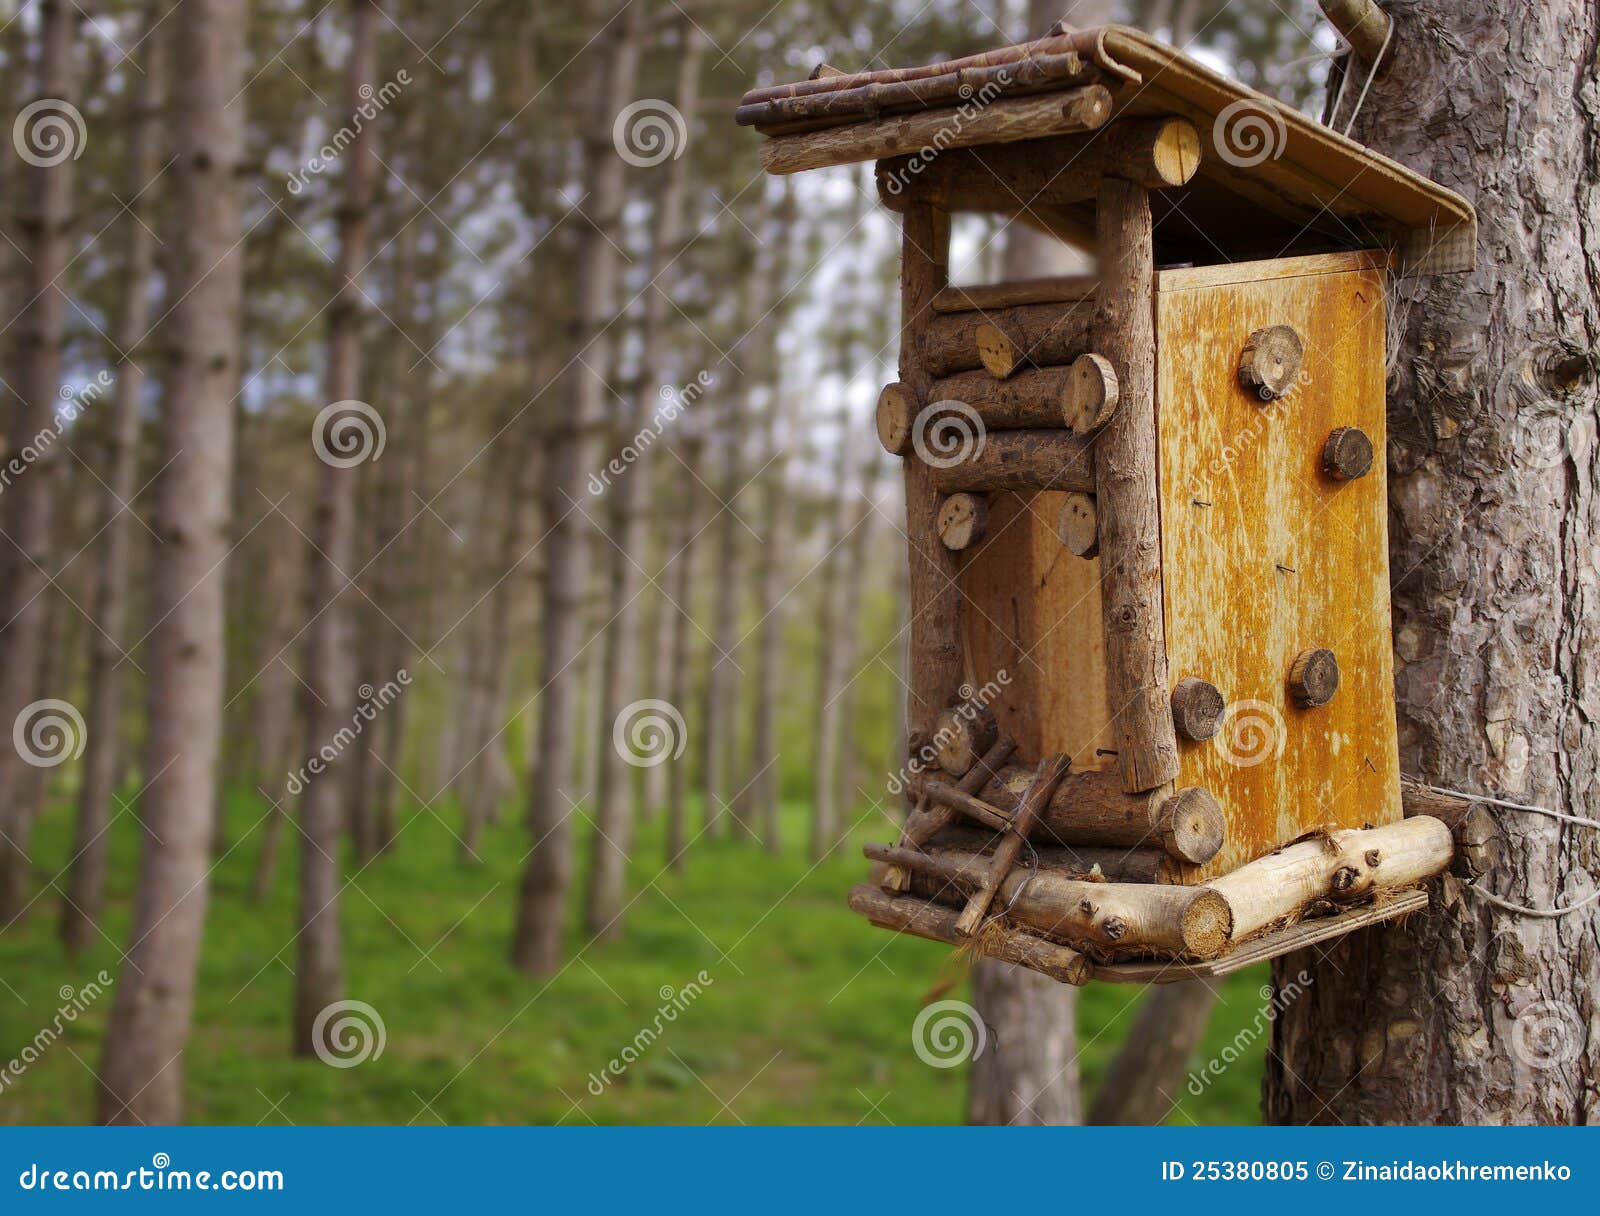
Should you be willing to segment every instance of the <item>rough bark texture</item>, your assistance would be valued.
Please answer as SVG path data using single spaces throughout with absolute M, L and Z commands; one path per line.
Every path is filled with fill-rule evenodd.
M 1484 791 L 1593 818 L 1599 812 L 1596 646 L 1596 346 L 1600 336 L 1600 173 L 1595 159 L 1600 97 L 1594 70 L 1600 11 L 1581 0 L 1505 0 L 1479 5 L 1423 0 L 1393 8 L 1394 40 L 1353 135 L 1474 200 L 1481 230 L 1475 272 L 1397 283 L 1391 318 L 1389 401 L 1391 559 L 1402 769 L 1436 785 Z M 1469 880 L 1513 903 L 1548 908 L 1579 906 L 1597 890 L 1595 833 L 1526 813 L 1497 810 L 1501 839 L 1464 846 L 1427 912 L 1277 962 L 1279 980 L 1307 970 L 1309 989 L 1276 1019 L 1263 1100 L 1273 1122 L 1594 1123 L 1600 1102 L 1598 903 L 1550 920 L 1502 911 L 1465 887 Z
M 318 615 L 308 630 L 307 677 L 320 691 L 308 703 L 306 756 L 316 756 L 351 726 L 357 699 L 353 617 L 346 590 L 355 547 L 355 513 L 361 466 L 345 467 L 325 459 L 319 475 L 310 575 L 311 604 Z M 316 1027 L 319 1013 L 343 997 L 343 965 L 338 903 L 340 891 L 340 835 L 351 766 L 336 758 L 324 773 L 311 777 L 300 804 L 301 836 L 296 978 L 292 1034 L 295 1054 L 308 1057 L 318 1049 Z M 359 280 L 369 258 L 371 197 L 376 165 L 369 123 L 359 131 L 340 162 L 343 174 L 338 253 L 333 280 L 335 295 L 329 309 L 328 356 L 325 391 L 328 404 L 360 398 L 362 391 L 362 333 L 365 308 Z M 378 78 L 377 39 L 380 15 L 376 0 L 351 0 L 351 48 L 345 76 L 345 111 L 355 113 L 363 103 L 360 89 Z
M 62 444 L 43 445 L 55 432 L 67 298 L 60 281 L 69 259 L 75 157 L 69 154 L 53 164 L 60 149 L 48 142 L 57 136 L 76 147 L 76 132 L 49 131 L 42 121 L 33 122 L 44 164 L 16 167 L 29 182 L 28 201 L 19 206 L 15 222 L 26 238 L 28 260 L 23 275 L 23 305 L 18 314 L 18 405 L 11 420 L 17 433 L 6 436 L 10 452 L 19 453 L 39 437 L 40 458 L 29 468 L 15 455 L 8 460 L 3 507 L 7 574 L 0 610 L 0 720 L 11 725 L 40 694 L 37 683 L 51 597 L 46 593 L 52 546 L 53 474 Z M 38 774 L 12 746 L 0 746 L 0 928 L 10 924 L 25 908 L 30 867 L 28 852 Z M 39 9 L 40 39 L 37 98 L 69 101 L 76 96 L 74 63 L 77 11 L 63 0 L 44 0 Z M 17 138 L 29 140 L 26 129 Z
M 224 575 L 233 455 L 234 398 L 239 378 L 239 319 L 242 302 L 242 164 L 245 148 L 244 60 L 247 0 L 189 0 L 170 32 L 175 160 L 170 169 L 174 225 L 167 239 L 169 294 L 174 303 L 165 323 L 171 358 L 160 447 L 171 456 L 157 490 L 153 612 L 158 623 L 149 640 L 149 723 L 144 769 L 148 782 L 141 801 L 142 843 L 130 948 L 118 981 L 99 1077 L 98 1119 L 106 1123 L 174 1123 L 182 1117 L 182 1054 L 187 1037 L 209 886 L 210 846 L 224 671 Z
M 123 648 L 127 607 L 132 521 L 123 509 L 134 497 L 138 460 L 139 408 L 144 382 L 140 347 L 150 320 L 150 284 L 156 245 L 149 223 L 154 191 L 151 183 L 160 165 L 158 113 L 162 96 L 162 38 L 150 35 L 145 45 L 137 115 L 128 162 L 129 218 L 125 221 L 126 253 L 116 345 L 118 353 L 116 393 L 106 446 L 100 560 L 94 572 L 92 617 L 98 627 L 90 632 L 89 698 L 82 782 L 79 792 L 76 841 L 62 910 L 61 937 L 69 950 L 78 951 L 94 941 L 103 903 L 114 787 L 119 767 Z M 153 5 L 147 30 L 160 16 Z
M 546 486 L 545 579 L 542 623 L 539 728 L 530 795 L 529 824 L 534 843 L 522 881 L 511 957 L 519 970 L 547 975 L 559 967 L 563 913 L 573 877 L 573 757 L 580 691 L 574 666 L 585 647 L 585 611 L 591 562 L 587 524 L 580 510 L 584 476 L 596 467 L 613 345 L 607 330 L 612 317 L 619 266 L 611 230 L 619 223 L 624 191 L 624 163 L 611 142 L 611 120 L 631 95 L 639 53 L 635 5 L 627 6 L 611 20 L 612 38 L 604 46 L 606 70 L 594 73 L 583 165 L 589 194 L 576 254 L 576 313 L 574 357 L 565 370 L 557 399 L 567 403 L 549 448 Z

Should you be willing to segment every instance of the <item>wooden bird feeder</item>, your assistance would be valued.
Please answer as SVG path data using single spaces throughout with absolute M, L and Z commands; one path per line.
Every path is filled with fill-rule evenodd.
M 808 81 L 751 91 L 737 117 L 764 134 L 763 164 L 780 174 L 874 159 L 881 201 L 903 219 L 900 375 L 879 400 L 878 438 L 903 459 L 911 602 L 911 809 L 898 842 L 866 849 L 876 867 L 850 904 L 878 925 L 975 949 L 1071 982 L 1211 976 L 1417 908 L 1423 881 L 1447 867 L 1464 805 L 1401 788 L 1394 709 L 1384 462 L 1386 293 L 1389 277 L 1470 269 L 1476 216 L 1461 197 L 1131 28 L 1073 31 L 930 66 L 849 74 L 823 68 Z M 956 211 L 996 212 L 1095 254 L 1098 275 L 956 287 L 947 282 L 949 217 Z

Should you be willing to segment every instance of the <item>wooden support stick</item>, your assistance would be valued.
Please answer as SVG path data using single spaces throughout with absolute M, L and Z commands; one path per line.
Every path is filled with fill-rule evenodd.
M 1162 786 L 1178 776 L 1178 751 L 1170 706 L 1164 628 L 1157 471 L 1152 224 L 1148 191 L 1136 184 L 1107 178 L 1100 189 L 1096 222 L 1102 279 L 1093 328 L 1093 344 L 1115 367 L 1121 404 L 1094 443 L 1095 488 L 1098 511 L 1107 688 L 1124 791 L 1143 792 Z
M 956 811 L 986 828 L 998 832 L 1008 830 L 1013 815 L 977 798 L 965 790 L 933 779 L 926 779 L 921 786 L 922 795 L 940 807 Z
M 1429 816 L 1440 820 L 1454 833 L 1458 833 L 1476 804 L 1471 801 L 1440 793 L 1420 784 L 1402 780 L 1401 787 L 1403 812 L 1406 817 Z
M 999 885 L 994 900 L 1005 907 L 1004 918 L 1099 957 L 1158 953 L 1200 959 L 1218 956 L 1229 941 L 1231 923 L 1227 899 L 1206 887 L 1086 881 L 1040 867 L 1013 870 Z M 981 888 L 995 859 L 985 854 L 944 847 L 932 853 L 900 858 L 899 851 L 869 845 L 864 851 L 871 857 L 897 857 L 916 871 L 912 891 L 939 902 L 958 905 L 966 892 Z
M 1232 940 L 1239 941 L 1318 900 L 1347 904 L 1378 891 L 1411 887 L 1442 872 L 1449 864 L 1455 850 L 1449 827 L 1431 816 L 1418 816 L 1379 828 L 1341 831 L 1291 844 L 1205 884 L 1228 900 L 1232 919 Z
M 1089 337 L 1092 309 L 1082 301 L 1061 303 L 1019 304 L 1012 307 L 940 314 L 930 321 L 921 335 L 921 360 L 935 378 L 983 368 L 1002 380 L 1030 363 L 1036 366 L 1063 365 L 1090 349 Z
M 858 122 L 814 131 L 778 136 L 766 140 L 759 151 L 765 171 L 779 175 L 918 152 L 926 148 L 968 147 L 1004 143 L 1096 129 L 1110 117 L 1112 102 L 1108 88 L 1092 83 L 1069 91 L 1012 99 L 1003 98 L 965 115 L 957 108 L 930 109 L 891 119 Z
M 1025 490 L 1093 491 L 1095 486 L 1093 441 L 1060 430 L 1013 430 L 982 434 L 981 441 L 963 444 L 963 457 L 930 468 L 929 473 L 933 487 L 943 493 Z
M 956 912 L 919 899 L 890 895 L 869 885 L 859 885 L 851 890 L 848 902 L 850 908 L 876 925 L 954 946 L 968 945 L 955 932 Z M 996 926 L 979 937 L 977 944 L 982 953 L 1003 961 L 1023 966 L 1068 984 L 1083 985 L 1092 973 L 1092 965 L 1082 954 L 1070 948 L 1019 930 Z
M 981 285 L 947 287 L 936 295 L 933 301 L 934 311 L 941 313 L 955 313 L 975 311 L 995 311 L 1023 305 L 1072 303 L 1093 299 L 1099 281 L 1096 276 L 1075 275 L 1071 276 L 1054 276 Z
M 1330 22 L 1349 44 L 1360 59 L 1370 63 L 1377 58 L 1389 36 L 1391 19 L 1374 0 L 1319 0 L 1319 5 Z
M 902 829 L 899 844 L 903 847 L 920 847 L 949 825 L 956 812 L 945 806 L 929 807 L 927 797 L 919 794 L 918 806 L 908 817 Z M 975 765 L 958 782 L 956 788 L 965 792 L 975 792 L 995 778 L 1015 750 L 1015 741 L 1008 735 L 1002 734 Z M 908 878 L 906 871 L 892 865 L 882 877 L 881 884 L 886 890 L 905 891 Z
M 1009 874 L 1043 807 L 1047 805 L 1057 786 L 1070 769 L 1070 756 L 1058 753 L 1042 763 L 1021 801 L 1005 834 L 997 846 L 983 880 L 973 893 L 956 924 L 958 935 L 969 936 L 977 930 L 984 920 L 995 893 Z
M 914 158 L 894 158 L 878 162 L 876 176 L 880 199 L 890 210 L 901 211 L 915 198 L 938 199 L 950 211 L 997 211 L 1011 213 L 1024 209 L 1077 204 L 1094 198 L 1105 176 L 1137 182 L 1153 190 L 1185 185 L 1199 168 L 1202 144 L 1194 126 L 1183 118 L 1167 117 L 1144 120 L 1123 120 L 1089 134 L 1031 140 L 1026 143 L 947 152 L 926 165 L 917 166 Z

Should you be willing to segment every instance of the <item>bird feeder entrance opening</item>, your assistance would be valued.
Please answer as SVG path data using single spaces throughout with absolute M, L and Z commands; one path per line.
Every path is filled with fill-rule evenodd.
M 1469 268 L 1476 218 L 1461 198 L 1129 28 L 1076 31 L 923 67 L 848 74 L 833 71 L 747 93 L 737 119 L 764 134 L 763 164 L 780 174 L 874 159 L 880 200 L 903 222 L 900 376 L 879 397 L 878 440 L 905 461 L 911 641 L 907 818 L 898 841 L 867 847 L 872 881 L 852 891 L 850 905 L 877 925 L 975 949 L 1075 984 L 1094 978 L 1161 981 L 1216 974 L 1407 912 L 1426 900 L 1419 886 L 1449 864 L 1460 806 L 1411 798 L 1400 782 L 1393 691 L 1386 525 L 1384 343 L 1388 276 Z M 948 281 L 949 218 L 959 210 L 997 213 L 1093 252 L 1098 275 L 952 287 Z

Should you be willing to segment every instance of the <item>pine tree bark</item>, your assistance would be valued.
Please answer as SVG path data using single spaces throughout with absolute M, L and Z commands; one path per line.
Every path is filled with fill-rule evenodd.
M 32 207 L 19 206 L 16 221 L 29 249 L 18 328 L 18 405 L 13 416 L 15 433 L 6 437 L 10 451 L 18 454 L 39 435 L 54 439 L 30 468 L 13 455 L 6 468 L 10 483 L 2 498 L 8 574 L 0 605 L 0 718 L 9 728 L 38 696 L 37 680 L 51 598 L 46 595 L 54 510 L 53 470 L 59 461 L 60 437 L 55 435 L 67 297 L 61 279 L 69 265 L 72 208 L 77 132 L 66 130 L 70 120 L 51 108 L 16 137 L 37 140 L 38 161 L 19 174 L 29 182 Z M 0 746 L 0 929 L 9 925 L 25 910 L 30 866 L 28 848 L 35 808 L 36 774 L 15 747 Z M 77 95 L 74 59 L 79 14 L 66 0 L 41 0 L 39 15 L 40 42 L 37 98 L 71 102 Z M 52 130 L 44 124 L 54 119 L 63 124 Z
M 139 409 L 144 383 L 140 349 L 150 320 L 149 283 L 154 267 L 155 243 L 150 224 L 154 179 L 158 169 L 163 74 L 162 39 L 155 31 L 159 10 L 151 4 L 128 165 L 127 241 L 115 348 L 119 351 L 115 396 L 108 430 L 100 537 L 103 548 L 94 575 L 89 687 L 83 774 L 79 794 L 75 843 L 59 929 L 68 951 L 77 952 L 91 943 L 96 935 L 104 899 L 111 806 L 119 764 L 123 678 L 122 657 L 125 638 L 132 522 L 123 508 L 135 495 L 138 464 Z
M 319 475 L 310 582 L 313 611 L 318 613 L 307 634 L 307 677 L 319 690 L 308 706 L 307 756 L 317 756 L 350 729 L 356 706 L 355 642 L 350 600 L 346 597 L 356 539 L 356 504 L 362 465 L 347 466 L 324 459 Z M 350 767 L 338 753 L 322 773 L 311 776 L 300 804 L 300 883 L 293 1027 L 294 1054 L 307 1057 L 332 1046 L 325 1040 L 332 1020 L 317 1029 L 318 1014 L 343 997 L 343 970 L 339 912 L 341 832 Z M 362 124 L 341 160 L 343 175 L 339 221 L 339 247 L 334 273 L 335 296 L 329 308 L 328 359 L 325 392 L 329 404 L 359 399 L 363 388 L 362 344 L 365 312 L 359 281 L 369 259 L 371 204 L 376 165 L 371 124 Z M 377 0 L 350 0 L 351 42 L 345 82 L 345 108 L 352 115 L 362 106 L 361 88 L 378 79 L 377 45 L 380 11 Z
M 522 881 L 511 958 L 516 967 L 531 974 L 549 974 L 559 967 L 563 913 L 573 876 L 574 850 L 572 780 L 575 746 L 574 724 L 580 699 L 574 665 L 584 649 L 584 623 L 591 558 L 583 508 L 584 480 L 597 466 L 613 353 L 608 328 L 612 319 L 619 268 L 613 232 L 621 220 L 626 167 L 611 140 L 612 122 L 631 96 L 639 55 L 638 5 L 629 3 L 610 17 L 611 40 L 600 45 L 608 60 L 604 70 L 592 69 L 588 78 L 592 94 L 583 134 L 587 194 L 576 258 L 575 349 L 555 398 L 568 404 L 549 449 L 545 502 L 546 515 L 540 719 L 528 819 L 534 843 Z
M 662 401 L 654 389 L 665 349 L 670 308 L 669 290 L 678 277 L 673 271 L 681 251 L 690 160 L 683 156 L 666 160 L 658 194 L 640 339 L 638 384 L 624 416 L 622 443 L 637 456 L 611 484 L 612 542 L 607 551 L 609 627 L 602 640 L 605 648 L 601 683 L 603 736 L 638 696 L 645 618 L 642 610 L 643 566 L 647 556 L 652 461 L 651 448 L 638 444 L 636 437 L 648 433 Z M 634 824 L 638 771 L 621 748 L 602 749 L 590 876 L 585 907 L 585 929 L 599 940 L 613 940 L 623 932 L 624 886 Z M 693 132 L 697 115 L 700 67 L 706 40 L 692 21 L 682 22 L 675 104 L 687 131 Z
M 1491 793 L 1593 819 L 1600 811 L 1594 641 L 1597 628 L 1596 341 L 1600 331 L 1600 173 L 1593 147 L 1600 110 L 1594 72 L 1600 10 L 1581 0 L 1500 0 L 1476 5 L 1420 0 L 1390 9 L 1394 38 L 1353 131 L 1357 138 L 1472 199 L 1479 212 L 1478 268 L 1471 273 L 1398 281 L 1390 311 L 1389 433 L 1391 560 L 1402 770 L 1434 784 Z M 1593 1013 L 1600 990 L 1600 904 L 1595 903 L 1600 854 L 1593 831 L 1520 812 L 1499 811 L 1499 839 L 1468 838 L 1425 913 L 1277 961 L 1279 984 L 1306 971 L 1305 991 L 1276 1018 L 1263 1095 L 1266 1118 L 1279 1123 L 1593 1123 L 1600 1114 L 1600 1042 Z M 1482 891 L 1519 905 L 1572 911 L 1550 919 L 1497 908 Z M 1361 63 L 1351 69 L 1351 93 L 1369 70 Z
M 224 574 L 233 465 L 234 399 L 239 381 L 239 319 L 242 307 L 242 187 L 245 134 L 244 68 L 247 0 L 189 0 L 170 32 L 175 159 L 170 169 L 173 232 L 167 239 L 169 296 L 174 302 L 164 324 L 171 355 L 160 447 L 168 459 L 157 490 L 156 521 L 159 537 L 151 579 L 156 625 L 149 639 L 149 715 L 140 814 L 144 832 L 133 912 L 132 940 L 118 981 L 99 1074 L 98 1118 L 101 1123 L 170 1124 L 182 1118 L 182 1054 L 190 1026 L 195 976 L 206 911 L 224 670 Z

